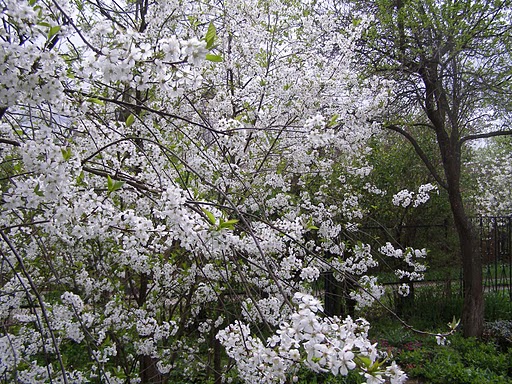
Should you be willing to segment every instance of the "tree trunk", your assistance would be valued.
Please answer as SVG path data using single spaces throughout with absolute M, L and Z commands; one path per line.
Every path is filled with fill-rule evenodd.
M 459 237 L 463 272 L 463 288 L 464 300 L 462 316 L 463 333 L 465 337 L 481 337 L 483 330 L 484 304 L 482 277 L 482 263 L 479 250 L 471 221 L 467 216 L 462 206 L 458 207 L 452 205 L 452 209 L 456 228 Z M 450 196 L 450 202 L 453 197 Z
M 143 355 L 139 357 L 140 367 L 140 384 L 163 384 L 167 382 L 167 380 L 164 375 L 160 373 L 158 369 L 156 364 L 158 360 L 149 356 Z
M 324 311 L 327 316 L 341 316 L 342 310 L 342 294 L 341 283 L 336 280 L 332 271 L 328 271 L 324 273 L 324 282 L 325 286 L 324 297 Z
M 461 172 L 460 163 L 460 157 L 457 145 L 445 145 L 442 149 L 444 167 L 451 210 L 453 215 L 455 227 L 458 235 L 463 274 L 463 287 L 464 301 L 462 315 L 463 332 L 465 337 L 481 337 L 483 330 L 484 304 L 482 278 L 482 264 L 480 253 L 472 223 L 465 210 L 460 189 L 460 176 Z M 440 147 L 448 142 L 438 139 Z

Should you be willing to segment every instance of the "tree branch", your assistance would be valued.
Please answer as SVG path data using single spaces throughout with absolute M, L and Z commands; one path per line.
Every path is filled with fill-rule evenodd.
M 93 44 L 89 43 L 82 33 L 80 29 L 76 26 L 72 20 L 66 13 L 56 0 L 52 1 L 55 6 L 61 13 L 66 19 L 68 23 L 72 26 L 75 31 L 79 36 L 84 43 L 93 51 L 97 54 L 100 55 L 102 54 L 100 50 L 92 45 Z
M 443 188 L 447 190 L 447 183 L 442 179 L 429 159 L 414 137 L 404 130 L 396 125 L 392 124 L 383 124 L 384 128 L 394 131 L 398 133 L 408 140 L 414 148 L 417 154 L 426 166 L 431 174 L 439 185 Z
M 4 144 L 8 144 L 14 146 L 20 146 L 22 145 L 18 142 L 13 140 L 8 139 L 0 138 L 0 143 Z
M 87 166 L 83 166 L 82 169 L 87 172 L 100 176 L 105 177 L 110 176 L 112 180 L 119 180 L 125 182 L 129 185 L 141 191 L 146 191 L 154 193 L 159 193 L 162 191 L 155 189 L 148 186 L 142 182 L 135 180 L 135 181 L 128 178 L 126 176 L 119 173 L 112 174 L 102 170 L 92 168 Z
M 51 324 L 48 314 L 46 310 L 46 306 L 37 286 L 25 266 L 23 257 L 17 250 L 6 234 L 2 231 L 0 231 L 0 235 L 17 260 L 19 268 L 20 268 L 33 293 L 36 297 L 43 317 L 50 335 L 54 349 L 55 354 L 59 364 L 64 384 L 68 383 L 66 370 L 62 359 L 62 355 L 59 349 L 59 345 Z M 17 277 L 27 293 L 27 299 L 31 301 L 29 291 L 22 279 Z M 9 262 L 7 257 L 2 254 L 4 260 L 6 260 L 13 271 L 18 275 L 14 266 Z M 40 325 L 40 331 L 43 335 L 43 327 Z M 45 349 L 45 356 L 47 353 Z
M 96 99 L 105 102 L 116 104 L 133 111 L 138 109 L 157 114 L 162 117 L 171 118 L 185 122 L 192 125 L 200 127 L 218 134 L 226 134 L 225 132 L 219 131 L 200 123 L 192 121 L 192 120 L 163 111 L 154 109 L 143 105 L 134 104 L 123 101 L 86 93 L 84 92 L 67 89 L 66 88 L 65 93 L 72 94 L 79 94 L 86 97 Z
M 459 145 L 462 145 L 464 142 L 472 140 L 488 138 L 500 136 L 505 136 L 512 135 L 512 130 L 505 130 L 503 131 L 496 131 L 485 133 L 469 135 L 461 138 L 459 141 Z

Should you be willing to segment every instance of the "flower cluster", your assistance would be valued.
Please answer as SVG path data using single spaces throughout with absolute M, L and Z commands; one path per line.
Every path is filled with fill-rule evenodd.
M 424 261 L 427 255 L 427 251 L 425 248 L 420 250 L 419 249 L 407 248 L 403 250 L 399 248 L 395 249 L 391 243 L 387 242 L 386 245 L 382 246 L 379 250 L 383 255 L 402 260 L 405 264 L 406 269 L 396 269 L 395 274 L 399 279 L 409 281 L 407 282 L 420 281 L 424 279 L 424 273 L 426 270 L 426 266 Z M 404 296 L 408 295 L 409 291 L 409 286 L 404 282 L 399 288 L 399 293 Z
M 409 207 L 411 204 L 416 207 L 427 202 L 430 198 L 430 193 L 433 191 L 437 191 L 437 187 L 429 183 L 420 186 L 417 193 L 412 192 L 407 190 L 403 190 L 394 195 L 392 201 L 395 206 L 401 206 L 405 208 Z
M 346 376 L 350 370 L 358 368 L 368 383 L 383 383 L 386 377 L 393 383 L 404 383 L 406 376 L 393 361 L 389 366 L 384 366 L 385 355 L 378 352 L 376 344 L 372 344 L 368 339 L 369 324 L 364 319 L 352 320 L 349 316 L 345 320 L 335 317 L 320 317 L 323 308 L 318 300 L 308 294 L 296 293 L 293 300 L 298 307 L 297 311 L 291 314 L 288 320 L 281 323 L 275 335 L 267 339 L 266 343 L 251 335 L 249 326 L 238 321 L 218 333 L 217 337 L 225 348 L 229 356 L 235 359 L 240 376 L 248 383 L 284 383 L 288 377 L 293 377 L 301 365 L 314 371 Z
M 379 285 L 375 276 L 364 275 L 359 279 L 358 284 L 359 287 L 356 291 L 350 292 L 350 297 L 356 301 L 358 308 L 362 308 L 370 306 L 384 295 L 385 291 L 383 286 Z

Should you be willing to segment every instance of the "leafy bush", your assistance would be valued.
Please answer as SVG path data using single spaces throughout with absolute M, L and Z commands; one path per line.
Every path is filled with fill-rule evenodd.
M 358 373 L 354 371 L 350 371 L 347 376 L 336 376 L 312 372 L 311 370 L 301 369 L 297 375 L 298 379 L 297 383 L 320 384 L 360 384 L 364 382 L 364 378 Z
M 512 301 L 509 295 L 506 295 L 502 292 L 493 292 L 485 294 L 485 319 L 490 322 L 500 320 L 512 320 Z
M 488 341 L 492 341 L 503 350 L 505 350 L 512 347 L 512 320 L 500 320 L 498 321 L 490 322 L 485 324 L 484 329 L 484 338 Z
M 398 355 L 398 360 L 410 377 L 416 377 L 425 380 L 429 383 L 475 384 L 488 383 L 512 383 L 512 349 L 505 353 L 501 353 L 494 344 L 480 342 L 474 339 L 465 339 L 456 334 L 451 340 L 451 345 L 442 347 L 438 346 L 432 341 L 428 342 L 419 348 L 412 351 L 402 350 Z

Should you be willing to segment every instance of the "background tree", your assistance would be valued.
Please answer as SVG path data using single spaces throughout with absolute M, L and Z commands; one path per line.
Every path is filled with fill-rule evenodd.
M 459 276 L 460 259 L 458 253 L 458 242 L 453 227 L 447 193 L 444 189 L 432 191 L 429 201 L 416 207 L 413 201 L 408 205 L 399 197 L 407 195 L 413 197 L 419 193 L 418 186 L 430 185 L 435 182 L 432 176 L 407 140 L 390 131 L 382 131 L 380 135 L 374 137 L 370 144 L 372 149 L 368 156 L 368 160 L 373 169 L 366 182 L 378 189 L 382 193 L 366 193 L 360 203 L 366 210 L 362 225 L 362 239 L 371 244 L 377 249 L 389 242 L 395 247 L 404 250 L 408 247 L 428 249 L 428 269 L 425 275 L 431 279 L 444 278 L 448 281 Z M 395 282 L 400 278 L 402 286 L 394 292 L 395 311 L 403 317 L 402 309 L 405 304 L 414 305 L 415 284 L 407 278 L 393 272 L 397 265 L 390 260 L 382 257 L 379 270 L 385 278 Z M 417 137 L 425 151 L 439 170 L 442 163 L 436 153 L 435 140 L 427 133 L 422 137 Z M 451 276 L 456 269 L 455 276 Z
M 511 134 L 507 124 L 510 116 L 511 72 L 510 1 L 390 1 L 386 0 L 353 4 L 354 20 L 369 19 L 369 26 L 357 49 L 370 72 L 378 74 L 396 83 L 394 100 L 390 102 L 388 112 L 379 119 L 384 128 L 396 132 L 407 139 L 441 188 L 447 191 L 454 223 L 458 233 L 464 278 L 464 305 L 462 319 L 465 336 L 480 336 L 483 328 L 482 266 L 471 222 L 465 206 L 461 189 L 462 164 L 464 145 L 474 139 Z M 442 163 L 442 172 L 438 171 L 419 139 L 423 130 L 431 132 L 434 136 Z
M 478 214 L 490 216 L 510 216 L 512 212 L 512 139 L 509 135 L 505 137 L 497 137 L 487 141 L 474 149 L 469 168 L 474 179 L 474 186 L 468 195 L 472 210 Z

